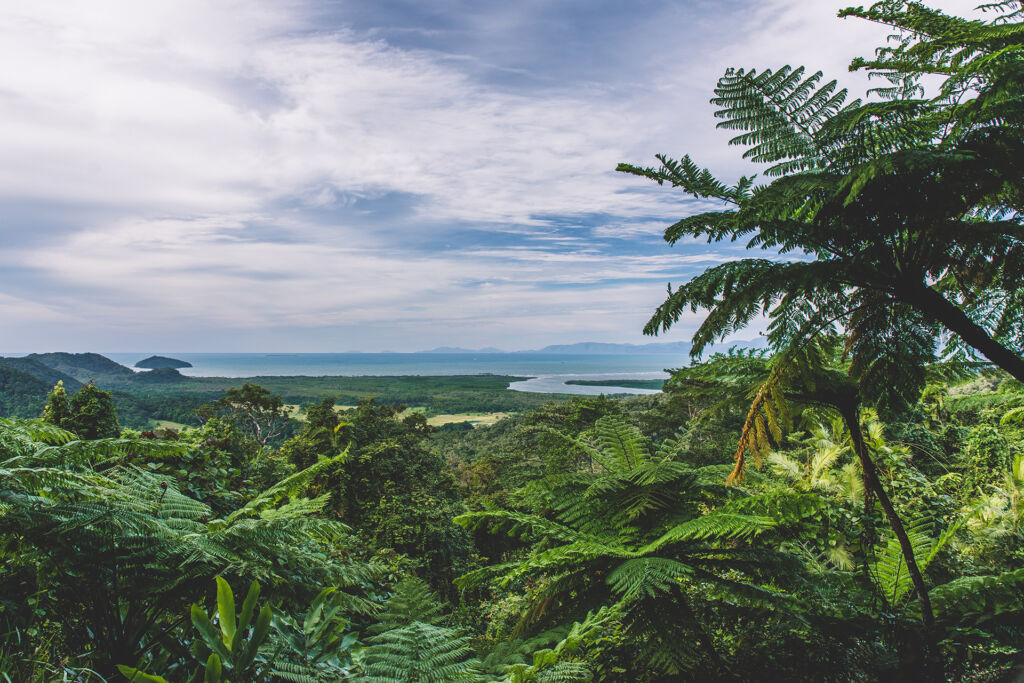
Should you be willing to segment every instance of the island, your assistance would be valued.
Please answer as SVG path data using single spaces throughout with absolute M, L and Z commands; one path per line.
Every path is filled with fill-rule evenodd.
M 171 368 L 175 369 L 182 368 L 189 368 L 193 367 L 190 363 L 181 360 L 155 355 L 137 362 L 133 367 L 144 369 L 156 369 Z

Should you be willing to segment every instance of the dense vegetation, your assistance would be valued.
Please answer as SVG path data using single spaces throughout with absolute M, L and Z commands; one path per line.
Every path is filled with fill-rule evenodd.
M 574 398 L 484 427 L 435 431 L 422 418 L 367 401 L 353 409 L 337 410 L 330 400 L 309 407 L 303 429 L 276 449 L 262 446 L 235 398 L 198 428 L 84 440 L 43 420 L 8 419 L 0 422 L 3 672 L 13 680 L 120 680 L 133 668 L 174 682 L 219 668 L 224 680 L 832 680 L 925 679 L 920 609 L 883 509 L 866 491 L 850 431 L 834 410 L 793 403 L 787 432 L 739 484 L 724 484 L 747 404 L 737 378 L 755 378 L 776 359 L 740 353 L 678 371 L 664 395 L 628 399 Z M 1024 386 L 985 371 L 953 382 L 935 380 L 904 419 L 883 423 L 869 410 L 860 415 L 860 429 L 896 510 L 905 520 L 940 628 L 941 666 L 953 680 L 999 680 L 1024 645 L 1024 449 Z
M 171 367 L 136 373 L 98 354 L 50 353 L 19 357 L 0 357 L 0 414 L 21 417 L 38 417 L 50 389 L 60 380 L 68 391 L 76 391 L 88 382 L 112 393 L 121 424 L 142 430 L 153 428 L 163 421 L 193 426 L 199 424 L 194 411 L 246 381 L 251 381 L 282 397 L 285 404 L 300 405 L 332 397 L 341 405 L 352 405 L 371 397 L 379 404 L 422 408 L 428 415 L 476 412 L 519 412 L 536 408 L 552 398 L 566 399 L 566 396 L 546 396 L 510 390 L 508 383 L 528 378 L 502 375 L 342 377 L 271 376 L 250 378 L 186 377 Z
M 333 378 L 314 379 L 302 423 L 288 417 L 293 378 L 267 378 L 238 387 L 216 380 L 185 381 L 170 368 L 137 380 L 91 355 L 46 354 L 0 363 L 0 377 L 23 417 L 0 418 L 0 675 L 11 681 L 707 681 L 998 681 L 1024 668 L 1024 246 L 1021 233 L 1024 67 L 1020 2 L 992 5 L 988 22 L 957 20 L 914 3 L 888 2 L 843 12 L 893 26 L 898 39 L 853 67 L 873 69 L 889 83 L 865 104 L 799 69 L 728 70 L 715 93 L 720 117 L 773 181 L 724 184 L 690 160 L 660 157 L 660 168 L 621 167 L 728 207 L 680 220 L 665 238 L 744 239 L 767 257 L 723 263 L 670 291 L 647 331 L 668 330 L 687 308 L 710 310 L 694 341 L 696 351 L 765 314 L 771 349 L 716 355 L 673 372 L 662 394 L 631 399 L 577 398 L 550 403 L 524 394 L 517 415 L 491 426 L 432 429 L 423 415 L 368 396 L 408 390 L 402 379 L 359 378 L 343 396 L 331 393 Z M 122 397 L 140 380 L 196 424 L 184 429 L 124 430 Z M 508 378 L 469 377 L 421 385 L 422 405 L 491 409 L 482 398 Z M 939 94 L 927 97 L 919 85 L 926 74 L 940 77 Z M 49 392 L 33 405 L 18 403 L 45 382 Z

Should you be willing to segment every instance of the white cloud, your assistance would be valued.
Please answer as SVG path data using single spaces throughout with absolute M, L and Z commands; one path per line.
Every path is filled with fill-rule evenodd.
M 663 294 L 662 282 L 735 257 L 734 251 L 682 245 L 655 255 L 617 255 L 575 233 L 548 234 L 553 217 L 609 216 L 590 233 L 597 239 L 655 236 L 682 214 L 708 209 L 707 203 L 685 202 L 678 192 L 613 172 L 617 161 L 650 162 L 654 152 L 687 153 L 729 176 L 741 171 L 740 150 L 727 148 L 706 101 L 725 65 L 774 66 L 787 62 L 818 66 L 843 78 L 849 57 L 869 51 L 886 30 L 833 16 L 840 3 L 770 0 L 738 15 L 705 15 L 697 27 L 685 2 L 652 15 L 648 28 L 680 36 L 633 63 L 628 77 L 606 82 L 547 83 L 543 88 L 508 89 L 473 76 L 477 56 L 400 48 L 342 26 L 313 26 L 315 3 L 96 0 L 89 3 L 57 2 L 6 3 L 0 13 L 0 97 L 0 199 L 103 208 L 25 244 L 22 233 L 47 229 L 28 220 L 0 227 L 7 242 L 0 265 L 36 274 L 36 293 L 0 294 L 8 334 L 34 343 L 62 322 L 95 343 L 190 338 L 180 330 L 194 329 L 207 349 L 219 330 L 319 329 L 334 326 L 368 329 L 357 346 L 414 334 L 413 349 L 432 325 L 439 343 L 515 345 L 507 337 L 574 341 L 584 337 L 632 338 Z M 426 231 L 439 235 L 476 225 L 522 236 L 513 246 L 470 247 L 432 254 L 415 252 L 406 242 Z M 314 216 L 370 198 L 385 203 L 392 192 L 415 196 L 410 215 L 373 230 L 340 212 L 336 221 Z M 486 14 L 479 21 L 496 34 L 525 25 L 526 4 Z M 321 348 L 330 338 L 298 333 L 274 339 L 297 348 Z M 638 50 L 646 37 L 637 33 L 625 45 Z M 650 280 L 651 284 L 620 284 L 623 278 Z

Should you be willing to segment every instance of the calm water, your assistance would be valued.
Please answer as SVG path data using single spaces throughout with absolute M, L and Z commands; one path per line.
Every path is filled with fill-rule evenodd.
M 193 367 L 180 370 L 184 375 L 224 377 L 291 376 L 423 375 L 428 376 L 490 373 L 531 377 L 529 381 L 512 383 L 512 389 L 545 393 L 597 394 L 604 393 L 658 393 L 651 390 L 564 385 L 564 381 L 571 379 L 654 379 L 667 377 L 664 368 L 683 366 L 688 359 L 671 355 L 578 355 L 533 353 L 511 354 L 409 354 L 402 353 L 272 354 L 183 353 L 161 352 L 157 354 L 188 361 Z M 109 358 L 130 367 L 140 360 L 154 354 L 147 353 L 106 353 Z

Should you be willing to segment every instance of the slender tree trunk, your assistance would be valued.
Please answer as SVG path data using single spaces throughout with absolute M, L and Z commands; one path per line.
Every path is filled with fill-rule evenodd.
M 900 546 L 919 603 L 926 648 L 925 658 L 929 680 L 944 680 L 941 661 L 939 655 L 937 633 L 933 611 L 925 582 L 916 562 L 912 546 L 901 521 L 877 474 L 877 469 L 867 450 L 860 427 L 859 412 L 857 405 L 849 402 L 838 407 L 850 432 L 855 451 L 862 466 L 865 483 L 875 495 Z
M 870 572 L 869 565 L 870 549 L 874 546 L 876 539 L 875 527 L 872 513 L 873 507 L 873 492 L 868 482 L 867 476 L 864 472 L 862 467 L 862 479 L 864 488 L 863 495 L 863 509 L 861 537 L 861 541 L 863 560 L 862 570 L 865 581 L 870 585 Z
M 1024 358 L 993 339 L 986 330 L 973 321 L 957 306 L 948 300 L 940 293 L 922 283 L 913 283 L 897 289 L 897 296 L 919 311 L 936 320 L 951 331 L 997 366 L 1007 372 L 1018 380 L 1024 382 Z

